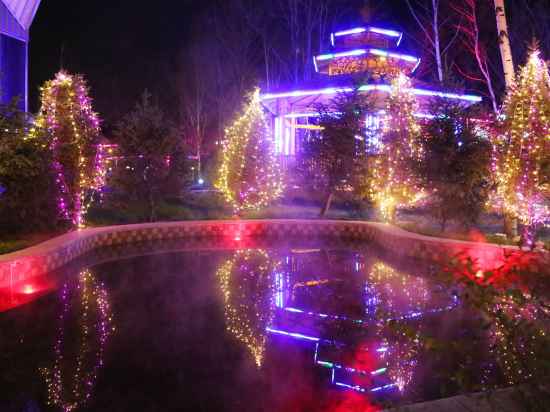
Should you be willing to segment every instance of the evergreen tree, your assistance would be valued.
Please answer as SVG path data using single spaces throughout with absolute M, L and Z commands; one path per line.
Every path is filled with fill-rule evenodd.
M 477 222 L 486 204 L 490 187 L 490 165 L 491 147 L 489 141 L 481 136 L 470 118 L 476 118 L 461 105 L 447 101 L 439 101 L 433 105 L 432 112 L 437 114 L 434 118 L 428 121 L 424 128 L 426 137 L 422 140 L 423 150 L 423 161 L 417 162 L 416 169 L 427 196 L 425 201 L 428 211 L 440 223 L 442 232 L 449 221 L 457 221 L 464 227 L 468 227 Z
M 541 59 L 539 51 L 535 48 L 531 51 L 526 65 L 521 68 L 513 85 L 509 89 L 502 109 L 503 119 L 503 133 L 497 137 L 494 146 L 493 166 L 497 185 L 495 205 L 503 210 L 504 214 L 517 219 L 525 226 L 524 242 L 532 246 L 534 230 L 540 224 L 548 220 L 550 216 L 550 210 L 545 194 L 549 180 L 550 142 L 550 80 L 548 64 Z
M 226 130 L 220 169 L 216 186 L 223 194 L 225 198 L 233 207 L 236 213 L 265 207 L 272 201 L 281 196 L 284 187 L 283 179 L 274 150 L 273 142 L 260 100 L 259 88 L 252 95 L 241 116 Z
M 31 130 L 31 136 L 35 137 L 38 130 L 44 130 L 49 136 L 49 144 L 53 160 L 52 164 L 58 186 L 58 206 L 62 218 L 70 221 L 78 227 L 83 227 L 85 214 L 91 200 L 91 192 L 95 189 L 97 166 L 94 161 L 96 159 L 97 141 L 100 132 L 98 116 L 93 110 L 88 88 L 84 78 L 80 75 L 72 75 L 64 71 L 59 71 L 53 80 L 47 81 L 41 89 L 41 108 L 36 121 L 36 127 Z
M 303 151 L 300 158 L 299 171 L 303 178 L 305 185 L 310 185 L 326 197 L 320 214 L 323 218 L 329 210 L 335 194 L 350 186 L 366 153 L 366 146 L 364 138 L 365 130 L 365 116 L 372 107 L 371 97 L 361 92 L 358 85 L 352 91 L 340 93 L 327 104 L 320 104 L 317 108 L 319 118 L 320 136 L 316 136 L 303 140 Z
M 418 110 L 418 106 L 415 95 L 411 91 L 411 82 L 405 75 L 401 74 L 392 81 L 392 91 L 387 103 L 387 110 L 384 126 L 382 143 L 380 151 L 369 161 L 367 189 L 368 196 L 375 204 L 383 219 L 387 221 L 393 221 L 398 207 L 412 205 L 419 197 L 420 191 L 413 164 L 422 157 L 422 147 L 420 143 L 420 128 L 414 116 Z
M 156 104 L 151 101 L 151 95 L 145 90 L 140 100 L 131 111 L 124 116 L 117 124 L 114 133 L 115 140 L 118 145 L 119 154 L 123 159 L 109 180 L 109 185 L 113 188 L 112 193 L 109 198 L 114 207 L 127 207 L 129 203 L 135 202 L 140 206 L 145 206 L 146 216 L 139 217 L 149 221 L 156 221 L 158 205 L 168 192 L 168 186 L 177 187 L 188 169 L 181 142 L 176 129 L 164 111 Z
M 51 154 L 44 142 L 45 136 L 35 139 L 27 139 L 27 132 L 33 126 L 26 115 L 17 109 L 18 103 L 14 101 L 7 105 L 0 105 L 0 234 L 14 234 L 39 230 L 53 230 L 58 222 L 56 218 L 55 189 L 53 175 L 51 171 Z M 35 130 L 36 137 L 40 133 Z

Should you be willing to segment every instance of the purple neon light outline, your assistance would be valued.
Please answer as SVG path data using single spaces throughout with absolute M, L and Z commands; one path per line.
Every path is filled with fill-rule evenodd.
M 268 327 L 266 329 L 267 332 L 280 335 L 292 337 L 298 339 L 310 341 L 314 342 L 318 342 L 321 340 L 320 338 L 302 334 L 301 333 L 289 332 L 282 330 L 275 329 Z
M 336 32 L 332 32 L 330 36 L 336 37 L 340 37 L 349 35 L 362 33 L 367 31 L 387 36 L 388 37 L 402 37 L 403 33 L 395 30 L 371 26 L 367 26 L 365 27 L 359 27 L 343 30 Z
M 399 53 L 390 52 L 380 49 L 375 48 L 371 48 L 370 50 L 369 48 L 369 53 L 385 57 L 389 57 L 404 60 L 409 62 L 413 62 L 417 63 L 421 60 L 418 57 L 410 55 Z
M 348 29 L 336 32 L 333 33 L 335 38 L 336 37 L 344 36 L 348 35 L 362 33 L 368 30 L 367 29 L 366 27 L 355 27 L 357 28 Z
M 339 364 L 327 361 L 317 360 L 315 363 L 318 365 L 333 369 L 342 369 L 348 372 L 366 376 L 364 375 L 376 376 L 380 375 L 386 372 L 388 368 L 384 367 L 371 371 L 364 371 L 349 367 L 345 367 Z
M 360 324 L 369 324 L 373 321 L 362 319 L 355 319 L 341 315 L 332 315 L 304 310 L 294 307 L 286 306 L 281 308 L 287 312 L 303 314 L 310 316 L 340 320 L 349 321 Z M 401 316 L 385 319 L 388 321 L 392 321 L 413 319 L 424 315 L 428 315 L 442 312 L 454 309 L 458 306 L 458 300 L 453 294 L 453 303 L 444 307 L 431 309 L 424 311 L 410 311 Z
M 295 112 L 284 115 L 285 118 L 294 118 L 296 119 L 301 118 L 320 117 L 321 115 L 317 112 Z M 435 115 L 419 112 L 412 114 L 416 117 L 421 118 L 432 119 L 436 117 Z M 387 113 L 383 110 L 373 114 L 378 117 L 378 115 L 382 116 Z M 335 112 L 333 114 L 339 114 L 341 113 Z
M 321 61 L 330 60 L 341 57 L 356 56 L 364 55 L 365 54 L 369 52 L 371 50 L 365 49 L 354 49 L 349 51 L 334 53 L 330 53 L 318 55 L 313 58 L 317 61 Z
M 368 29 L 371 32 L 388 36 L 389 37 L 402 37 L 403 33 L 395 30 L 379 28 L 370 26 Z
M 356 49 L 344 52 L 323 54 L 314 56 L 314 65 L 316 72 L 319 72 L 317 62 L 322 61 L 330 60 L 342 57 L 361 56 L 368 53 L 373 55 L 402 60 L 416 64 L 412 72 L 417 68 L 421 60 L 421 59 L 415 56 L 400 53 L 396 53 L 390 52 L 380 49 L 374 48 L 368 49 Z
M 261 94 L 260 99 L 264 101 L 287 97 L 301 97 L 322 94 L 330 95 L 343 92 L 350 92 L 354 89 L 350 87 L 328 87 L 328 88 L 313 90 L 296 90 L 288 92 Z M 430 96 L 453 99 L 464 100 L 478 103 L 483 100 L 480 96 L 464 94 L 452 93 L 423 89 L 413 88 L 412 92 L 417 95 L 426 96 Z M 375 90 L 387 92 L 391 92 L 391 85 L 364 85 L 359 87 L 359 91 L 371 91 Z
M 359 392 L 363 392 L 361 393 L 367 392 L 367 391 L 367 389 L 357 385 L 355 386 L 340 382 L 334 382 L 335 385 L 338 386 L 353 390 Z M 373 389 L 368 390 L 370 392 L 376 392 L 387 389 L 398 387 L 398 383 L 391 383 L 393 384 L 389 384 L 382 386 L 373 388 Z

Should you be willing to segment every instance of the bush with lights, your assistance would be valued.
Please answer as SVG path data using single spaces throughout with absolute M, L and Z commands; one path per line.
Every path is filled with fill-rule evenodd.
M 35 131 L 36 135 L 41 132 L 40 139 L 27 139 L 26 133 L 32 126 L 26 115 L 17 109 L 17 103 L 13 102 L 7 105 L 0 105 L 0 239 L 2 234 L 13 236 L 24 232 L 39 231 L 46 231 L 54 229 L 58 221 L 56 217 L 57 213 L 55 201 L 55 189 L 53 173 L 51 171 L 51 154 L 48 148 L 47 137 L 42 135 L 42 131 Z
M 225 138 L 223 144 L 221 163 L 215 185 L 223 194 L 227 202 L 231 204 L 236 214 L 240 214 L 245 211 L 258 210 L 267 206 L 273 201 L 281 196 L 284 188 L 283 178 L 274 149 L 274 143 L 261 105 L 259 89 L 256 89 L 249 97 L 249 101 L 244 108 L 242 115 L 225 131 Z

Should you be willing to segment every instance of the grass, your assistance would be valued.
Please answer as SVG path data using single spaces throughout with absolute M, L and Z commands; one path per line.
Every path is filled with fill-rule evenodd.
M 451 231 L 442 232 L 436 228 L 423 225 L 413 222 L 405 222 L 403 223 L 396 223 L 397 226 L 407 231 L 427 236 L 465 241 L 483 242 L 501 245 L 518 246 L 518 242 L 511 241 L 503 233 L 490 233 L 484 230 L 474 229 L 468 233 Z M 550 251 L 550 240 L 547 233 L 543 231 L 539 236 L 539 240 L 544 244 L 543 248 Z
M 33 243 L 27 240 L 19 239 L 21 240 L 6 240 L 0 241 L 0 254 L 4 254 L 9 253 L 32 246 Z
M 30 247 L 54 237 L 63 233 L 59 231 L 53 231 L 51 232 L 34 233 L 26 234 L 22 234 L 18 235 L 13 238 L 4 238 L 0 239 L 0 254 L 4 254 L 13 252 Z
M 208 193 L 189 193 L 183 198 L 164 199 L 156 207 L 156 221 L 177 221 L 227 219 L 233 219 L 232 210 L 226 205 L 219 194 Z M 481 241 L 499 244 L 512 244 L 505 237 L 494 232 L 499 229 L 494 217 L 483 218 L 484 224 L 466 234 L 456 227 L 443 233 L 439 229 L 423 211 L 408 211 L 401 217 L 406 220 L 397 224 L 401 229 L 428 236 L 469 241 Z M 248 219 L 318 219 L 323 199 L 309 196 L 291 196 L 261 211 L 245 213 L 242 217 Z M 96 205 L 90 208 L 87 217 L 89 225 L 93 227 L 148 222 L 149 218 L 147 205 L 142 202 L 126 202 L 110 207 Z M 373 220 L 372 211 L 345 199 L 336 199 L 325 218 L 344 220 Z M 0 254 L 8 253 L 31 246 L 59 234 L 55 232 L 29 235 L 10 238 L 0 239 Z M 550 250 L 550 237 L 548 233 L 542 233 L 546 248 Z

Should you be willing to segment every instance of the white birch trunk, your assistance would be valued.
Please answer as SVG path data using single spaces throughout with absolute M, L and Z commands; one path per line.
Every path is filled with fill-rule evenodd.
M 504 0 L 494 0 L 496 17 L 496 21 L 499 40 L 499 45 L 503 68 L 506 87 L 510 88 L 514 82 L 515 76 L 513 58 L 510 45 L 505 9 Z
M 433 25 L 434 41 L 435 55 L 437 67 L 438 75 L 438 79 L 440 83 L 443 83 L 443 70 L 442 63 L 440 42 L 439 23 L 438 19 L 440 18 L 438 14 L 439 10 L 439 0 L 432 0 L 433 18 Z

